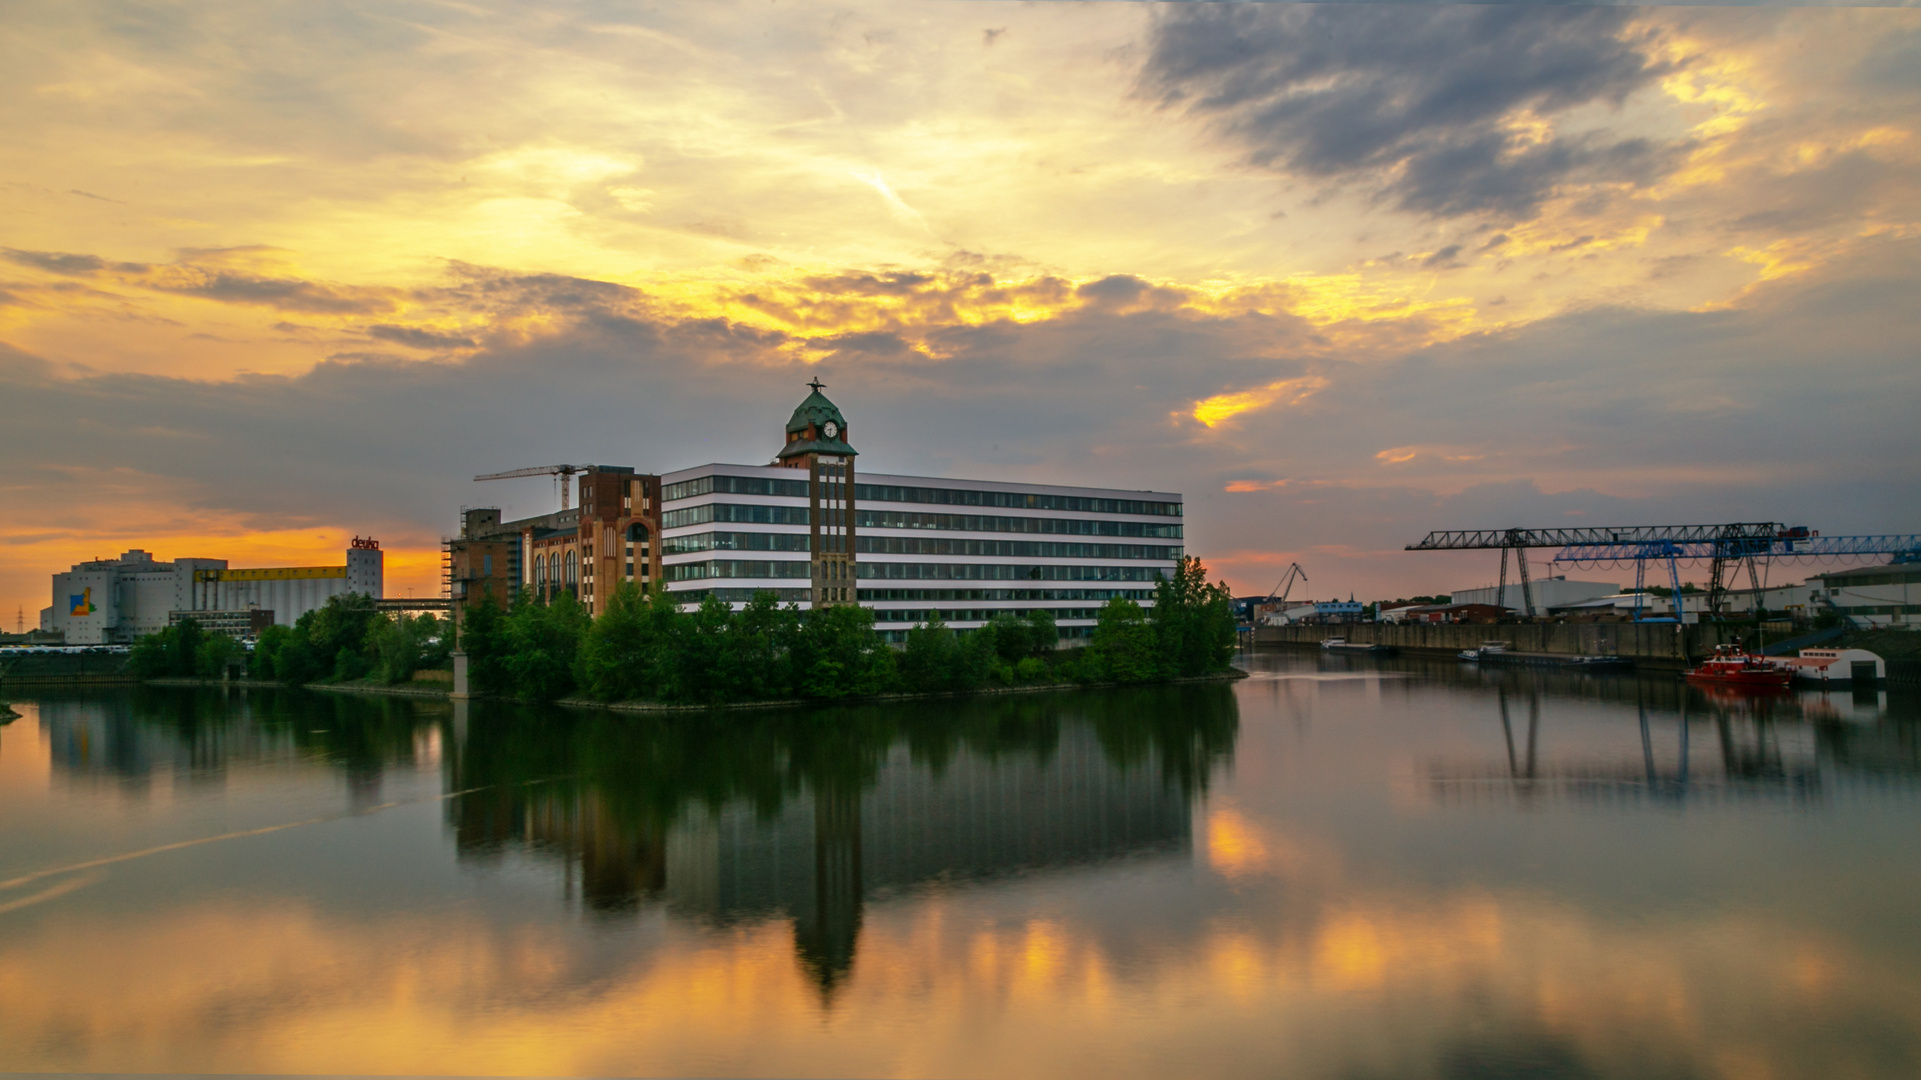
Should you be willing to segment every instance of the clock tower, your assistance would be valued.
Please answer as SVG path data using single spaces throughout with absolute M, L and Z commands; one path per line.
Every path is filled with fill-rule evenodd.
M 808 384 L 813 391 L 794 411 L 786 427 L 785 443 L 774 464 L 808 471 L 812 603 L 815 608 L 857 602 L 855 546 L 855 458 L 858 452 L 848 443 L 848 425 L 838 408 L 821 393 L 823 386 L 816 378 Z

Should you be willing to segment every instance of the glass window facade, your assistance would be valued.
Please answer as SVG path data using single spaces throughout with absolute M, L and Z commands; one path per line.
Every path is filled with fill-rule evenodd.
M 1118 598 L 1151 605 L 1155 582 L 1170 575 L 1184 552 L 1181 496 L 1164 493 L 1000 484 L 870 475 L 838 481 L 824 456 L 815 473 L 799 469 L 713 466 L 663 477 L 662 543 L 665 584 L 686 604 L 711 596 L 738 606 L 760 589 L 772 589 L 783 603 L 847 599 L 871 608 L 890 638 L 934 617 L 964 631 L 1002 613 L 1051 612 L 1067 641 L 1085 639 L 1103 603 Z M 849 542 L 851 559 L 822 571 L 824 553 L 810 548 L 830 541 Z M 823 488 L 820 513 L 810 515 L 809 477 Z

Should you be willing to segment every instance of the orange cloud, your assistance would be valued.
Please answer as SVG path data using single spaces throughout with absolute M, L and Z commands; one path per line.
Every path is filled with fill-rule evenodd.
M 1196 402 L 1191 415 L 1209 428 L 1214 428 L 1243 413 L 1279 405 L 1290 407 L 1298 405 L 1329 385 L 1328 380 L 1318 375 L 1275 381 L 1257 389 L 1219 394 Z

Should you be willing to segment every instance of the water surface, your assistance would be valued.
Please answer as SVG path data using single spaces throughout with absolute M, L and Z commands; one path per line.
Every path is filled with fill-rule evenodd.
M 1880 692 L 1711 699 L 1669 677 L 1589 676 L 1280 652 L 1252 657 L 1239 684 L 666 718 L 283 692 L 142 691 L 38 695 L 0 733 L 0 1070 L 855 1076 L 1749 1077 L 1910 1077 L 1921 1073 L 1921 729 L 1913 697 Z

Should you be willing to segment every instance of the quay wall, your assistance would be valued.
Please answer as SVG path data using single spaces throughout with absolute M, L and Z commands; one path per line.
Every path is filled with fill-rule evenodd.
M 1673 624 L 1596 623 L 1512 624 L 1505 625 L 1360 623 L 1341 625 L 1307 625 L 1254 628 L 1254 643 L 1258 645 L 1317 647 L 1326 637 L 1341 636 L 1354 643 L 1388 645 L 1412 653 L 1453 654 L 1491 640 L 1507 640 L 1512 651 L 1569 655 L 1599 655 L 1628 657 L 1644 667 L 1686 667 L 1697 661 L 1719 644 L 1734 642 L 1752 628 L 1735 625 L 1702 624 L 1677 627 Z

